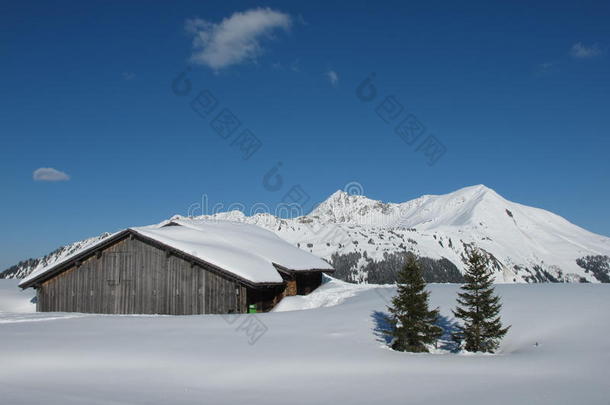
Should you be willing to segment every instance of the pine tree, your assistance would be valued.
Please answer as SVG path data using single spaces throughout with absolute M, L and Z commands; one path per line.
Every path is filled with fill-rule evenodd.
M 453 312 L 455 316 L 463 321 L 454 337 L 457 341 L 463 342 L 465 350 L 473 352 L 494 352 L 498 347 L 500 342 L 510 327 L 503 328 L 499 314 L 501 307 L 500 298 L 494 294 L 492 275 L 488 267 L 488 258 L 476 249 L 468 253 L 468 268 L 464 276 L 465 282 L 461 288 L 462 292 L 458 293 L 458 307 Z
M 429 310 L 428 305 L 429 292 L 425 290 L 425 282 L 422 276 L 420 267 L 414 255 L 408 255 L 404 267 L 397 273 L 398 283 L 397 294 L 392 300 L 392 306 L 388 308 L 391 314 L 390 321 L 393 327 L 388 333 L 393 339 L 392 348 L 399 351 L 420 352 L 429 352 L 425 344 L 433 344 L 442 334 L 442 329 L 436 325 L 439 309 Z

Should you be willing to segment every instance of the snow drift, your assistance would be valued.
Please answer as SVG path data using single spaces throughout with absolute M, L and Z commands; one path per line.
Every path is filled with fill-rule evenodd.
M 250 315 L 136 316 L 49 313 L 43 314 L 0 314 L 0 396 L 6 404 L 167 404 L 207 403 L 222 404 L 309 404 L 313 403 L 386 404 L 554 404 L 607 404 L 610 391 L 607 379 L 610 325 L 607 315 L 607 304 L 610 300 L 610 286 L 589 284 L 500 285 L 496 287 L 503 300 L 503 321 L 513 326 L 502 344 L 500 355 L 458 354 L 410 354 L 391 351 L 377 337 L 377 313 L 385 311 L 388 300 L 395 292 L 395 288 L 352 285 L 331 281 L 308 297 L 294 297 L 282 304 L 292 311 Z M 450 324 L 458 285 L 431 285 L 431 306 L 439 306 L 446 323 Z M 264 332 L 252 345 L 248 336 L 250 321 L 260 325 Z

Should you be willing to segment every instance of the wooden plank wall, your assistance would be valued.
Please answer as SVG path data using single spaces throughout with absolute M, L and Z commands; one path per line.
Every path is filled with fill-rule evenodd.
M 183 315 L 213 313 L 246 312 L 247 304 L 246 287 L 240 283 L 218 273 L 207 270 L 180 257 L 167 255 L 165 251 L 137 239 L 126 238 L 105 249 L 99 256 L 93 256 L 84 261 L 78 268 L 74 267 L 43 283 L 38 290 L 38 300 L 37 309 L 44 312 L 51 311 L 117 314 L 162 314 Z

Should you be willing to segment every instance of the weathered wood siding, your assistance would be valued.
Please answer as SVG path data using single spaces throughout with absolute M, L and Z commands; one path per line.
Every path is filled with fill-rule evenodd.
M 126 238 L 110 246 L 100 253 L 85 260 L 79 266 L 75 266 L 42 283 L 38 290 L 37 311 L 51 311 L 120 314 L 166 314 L 181 315 L 215 313 L 246 312 L 247 304 L 246 286 L 236 280 L 173 255 L 167 255 L 165 251 L 138 239 Z

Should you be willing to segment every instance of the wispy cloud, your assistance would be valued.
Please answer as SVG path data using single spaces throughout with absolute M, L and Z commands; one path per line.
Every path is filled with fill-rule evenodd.
M 198 18 L 187 20 L 185 26 L 186 31 L 193 36 L 193 52 L 190 59 L 195 63 L 207 66 L 213 69 L 217 70 L 249 60 L 256 60 L 263 51 L 261 39 L 270 38 L 275 30 L 287 30 L 293 25 L 290 15 L 267 8 L 260 8 L 234 13 L 217 24 Z
M 570 55 L 575 58 L 580 59 L 592 58 L 601 55 L 604 51 L 596 44 L 589 46 L 584 45 L 582 42 L 577 42 L 571 47 L 570 51 Z
M 333 86 L 335 86 L 337 85 L 339 80 L 339 76 L 337 72 L 333 70 L 329 70 L 325 72 L 325 75 Z
M 135 73 L 131 72 L 123 72 L 122 75 L 121 75 L 124 80 L 128 81 L 134 79 L 136 77 Z
M 66 173 L 53 168 L 37 168 L 33 173 L 33 179 L 36 181 L 68 181 L 71 177 Z

